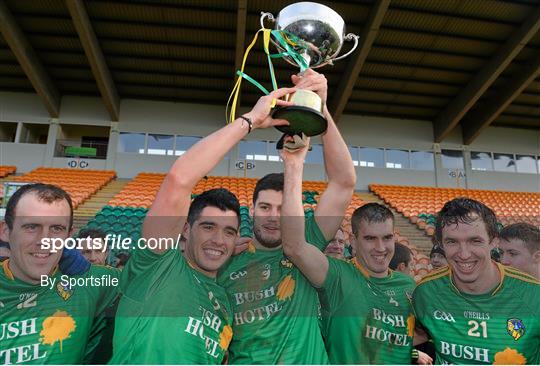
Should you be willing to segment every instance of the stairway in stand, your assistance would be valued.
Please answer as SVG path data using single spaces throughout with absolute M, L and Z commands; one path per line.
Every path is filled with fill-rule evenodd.
M 122 190 L 122 188 L 132 179 L 120 179 L 118 178 L 111 181 L 77 208 L 74 212 L 74 235 L 91 220 L 116 194 Z
M 0 178 L 0 203 L 2 203 L 3 197 L 3 186 L 4 182 L 9 182 L 11 181 L 13 177 L 17 176 L 17 174 L 10 174 L 2 178 Z
M 432 246 L 431 238 L 426 234 L 424 230 L 419 229 L 416 225 L 412 224 L 409 219 L 404 216 L 393 208 L 389 206 L 377 196 L 372 193 L 366 192 L 356 192 L 356 195 L 366 202 L 374 202 L 382 204 L 389 208 L 393 212 L 395 219 L 395 228 L 400 234 L 402 236 L 406 237 L 412 245 L 416 246 L 419 252 L 429 256 Z

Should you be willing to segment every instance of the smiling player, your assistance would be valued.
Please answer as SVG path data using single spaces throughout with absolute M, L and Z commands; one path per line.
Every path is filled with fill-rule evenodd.
M 490 253 L 497 243 L 497 220 L 493 211 L 480 202 L 465 198 L 457 198 L 446 203 L 437 216 L 435 235 L 445 251 L 449 266 L 431 273 L 420 282 L 413 295 L 413 303 L 417 318 L 423 328 L 427 330 L 434 342 L 436 350 L 436 363 L 473 364 L 538 364 L 540 360 L 540 283 L 531 276 L 517 270 L 492 261 Z
M 73 209 L 70 196 L 58 186 L 37 183 L 25 185 L 15 192 L 7 203 L 5 221 L 0 224 L 0 239 L 9 243 L 11 250 L 10 258 L 2 262 L 0 270 L 0 364 L 30 363 L 53 364 L 74 364 L 87 363 L 92 357 L 103 331 L 104 312 L 110 306 L 117 296 L 117 288 L 108 286 L 70 286 L 61 283 L 61 278 L 67 278 L 59 268 L 59 262 L 62 255 L 62 249 L 53 253 L 50 249 L 44 249 L 41 243 L 44 238 L 68 239 L 72 231 L 73 219 Z M 93 265 L 78 275 L 68 278 L 84 280 L 104 276 L 117 279 L 118 275 L 117 270 Z M 43 277 L 57 284 L 51 288 L 42 285 Z
M 294 89 L 279 89 L 261 98 L 249 113 L 203 139 L 178 158 L 165 178 L 153 204 L 143 224 L 142 234 L 143 238 L 178 238 L 181 233 L 186 239 L 184 251 L 169 246 L 150 249 L 136 249 L 122 273 L 121 286 L 123 294 L 118 310 L 113 344 L 114 351 L 111 363 L 148 364 L 222 364 L 232 336 L 232 312 L 224 289 L 216 283 L 217 270 L 230 258 L 234 250 L 239 224 L 239 202 L 233 194 L 224 189 L 216 189 L 204 192 L 191 202 L 191 191 L 200 180 L 219 163 L 226 153 L 253 129 L 270 127 L 288 122 L 280 120 L 273 120 L 270 116 L 272 101 L 294 91 Z M 278 99 L 277 105 L 291 105 Z
M 412 278 L 389 269 L 389 263 L 393 256 L 395 244 L 394 227 L 394 216 L 388 208 L 376 203 L 369 203 L 355 210 L 351 219 L 353 235 L 351 240 L 357 254 L 350 262 L 325 256 L 319 248 L 307 242 L 307 236 L 302 235 L 304 226 L 303 211 L 301 199 L 302 176 L 306 149 L 294 153 L 282 151 L 285 169 L 285 186 L 281 221 L 284 250 L 287 256 L 319 292 L 319 296 L 324 316 L 323 329 L 329 359 L 331 364 L 410 364 L 412 356 L 414 321 L 411 304 L 406 294 L 411 293 L 415 284 Z

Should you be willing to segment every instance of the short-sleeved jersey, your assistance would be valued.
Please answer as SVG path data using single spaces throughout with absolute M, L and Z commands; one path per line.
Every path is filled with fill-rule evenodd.
M 450 267 L 445 267 L 428 275 L 420 282 L 413 295 L 413 305 L 418 321 L 432 337 L 436 348 L 436 364 L 540 364 L 540 283 L 532 277 L 513 268 L 497 264 L 501 277 L 501 282 L 495 289 L 486 294 L 474 295 L 460 292 L 453 283 Z
M 104 311 L 114 302 L 119 290 L 113 285 L 118 279 L 118 270 L 106 267 L 92 265 L 88 271 L 81 275 L 69 276 L 56 271 L 50 276 L 45 276 L 48 283 L 29 284 L 15 278 L 9 268 L 9 260 L 5 260 L 0 269 L 0 364 L 78 364 L 86 362 L 93 356 L 93 351 L 99 340 L 104 323 Z
M 209 277 L 194 269 L 177 249 L 171 249 L 162 254 L 157 254 L 147 249 L 138 249 L 132 255 L 123 271 L 121 278 L 121 287 L 122 295 L 118 308 L 115 323 L 112 364 L 218 364 L 222 363 L 232 336 L 231 319 L 232 313 L 224 289 L 216 283 L 215 278 Z
M 332 364 L 410 364 L 413 341 L 414 319 L 410 298 L 415 286 L 414 279 L 399 272 L 391 271 L 386 278 L 371 278 L 365 268 L 355 260 L 344 261 L 328 257 L 329 265 L 328 273 L 323 285 L 319 290 L 323 316 L 323 328 L 329 359 Z
M 220 271 L 219 281 L 227 290 L 234 313 L 234 337 L 230 347 L 230 363 L 235 364 L 327 364 L 328 360 L 319 325 L 319 304 L 316 291 L 302 274 L 284 254 L 281 248 L 274 250 L 259 250 L 250 244 L 250 248 L 243 253 L 233 258 L 226 268 Z M 314 218 L 308 218 L 306 222 L 306 240 L 322 249 L 326 244 L 326 240 L 318 227 Z

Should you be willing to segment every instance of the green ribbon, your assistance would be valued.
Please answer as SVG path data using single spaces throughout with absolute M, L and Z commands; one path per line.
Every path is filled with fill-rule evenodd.
M 282 35 L 286 35 L 292 42 L 297 43 L 300 48 L 307 49 L 305 42 L 301 40 L 297 37 L 289 32 L 276 30 L 272 30 L 271 33 L 279 44 L 285 49 L 287 54 L 293 59 L 300 68 L 301 72 L 305 71 L 309 66 L 304 59 L 290 44 Z
M 270 33 L 274 38 L 286 51 L 281 53 L 273 54 L 266 52 L 273 90 L 277 90 L 278 89 L 272 62 L 271 58 L 280 58 L 288 56 L 292 58 L 299 67 L 301 72 L 305 71 L 309 66 L 303 57 L 291 46 L 290 42 L 296 43 L 301 49 L 307 49 L 306 43 L 294 35 L 288 32 L 280 30 L 272 30 Z M 253 78 L 239 70 L 235 73 L 248 81 L 262 91 L 266 95 L 270 94 L 268 90 Z M 287 39 L 283 36 L 287 36 Z
M 251 83 L 257 87 L 266 95 L 270 94 L 269 93 L 269 91 L 267 89 L 254 79 L 248 75 L 238 70 L 236 73 L 239 76 L 243 78 Z

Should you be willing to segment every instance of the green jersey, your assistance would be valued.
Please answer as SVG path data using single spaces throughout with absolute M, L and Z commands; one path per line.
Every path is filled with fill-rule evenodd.
M 355 259 L 344 261 L 328 257 L 329 265 L 328 273 L 323 286 L 318 290 L 324 316 L 323 327 L 329 359 L 332 364 L 410 364 L 413 341 L 414 319 L 410 298 L 415 286 L 414 279 L 399 272 L 391 271 L 386 278 L 369 277 L 368 272 Z
M 281 248 L 274 250 L 260 250 L 251 245 L 249 249 L 232 259 L 224 270 L 220 272 L 219 281 L 227 290 L 234 312 L 234 321 L 233 325 L 234 335 L 230 349 L 230 363 L 235 364 L 327 364 L 328 360 L 319 325 L 319 305 L 316 291 L 302 274 L 285 256 Z M 326 245 L 326 241 L 313 217 L 306 220 L 306 240 L 322 249 Z
M 104 327 L 104 311 L 112 304 L 118 293 L 117 289 L 114 285 L 118 280 L 118 270 L 106 267 L 92 265 L 85 274 L 74 276 L 63 275 L 57 270 L 52 276 L 44 276 L 40 284 L 29 284 L 14 277 L 9 268 L 9 259 L 2 263 L 0 271 L 0 364 L 78 364 L 87 362 L 91 359 Z
M 114 364 L 221 364 L 224 359 L 232 334 L 230 321 L 232 313 L 224 289 L 216 283 L 215 279 L 204 275 L 192 267 L 178 250 L 171 249 L 162 254 L 157 254 L 149 250 L 135 250 L 121 274 L 121 287 L 122 295 L 117 312 L 113 345 L 113 356 L 110 362 Z
M 417 319 L 432 337 L 436 350 L 436 363 L 443 364 L 451 363 L 460 364 L 540 364 L 540 283 L 530 276 L 515 269 L 497 264 L 501 277 L 501 281 L 497 288 L 485 294 L 475 295 L 460 292 L 453 283 L 450 267 L 446 267 L 428 275 L 420 282 L 413 295 L 413 303 Z

